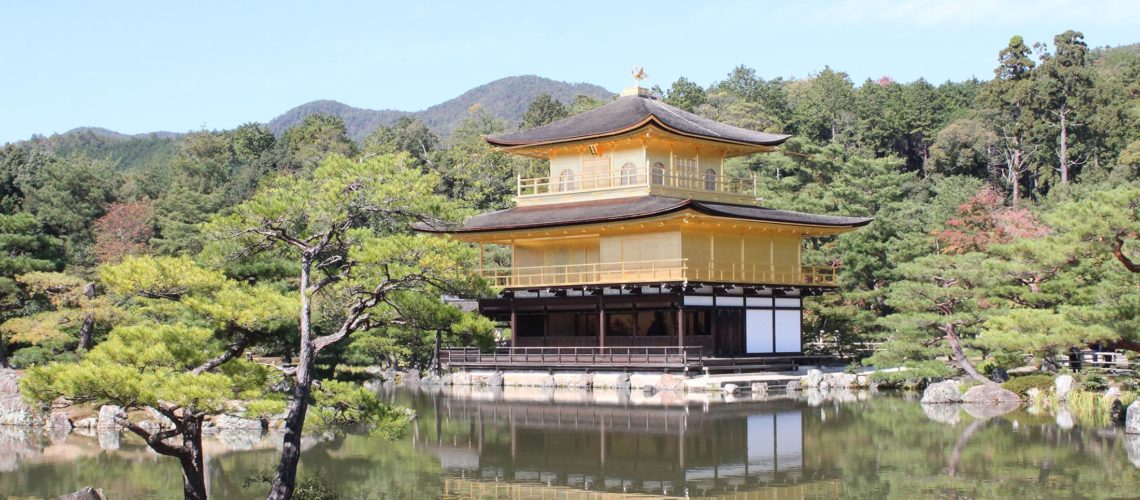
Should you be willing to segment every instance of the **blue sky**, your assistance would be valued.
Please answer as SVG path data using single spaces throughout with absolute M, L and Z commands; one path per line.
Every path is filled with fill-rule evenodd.
M 991 77 L 997 53 L 1014 33 L 1032 41 L 1047 41 L 1067 28 L 1083 31 L 1090 47 L 1140 42 L 1140 0 L 847 0 L 756 2 L 645 1 L 501 2 L 395 2 L 164 2 L 14 1 L 2 7 L 4 28 L 0 35 L 0 143 L 87 126 L 100 126 L 127 133 L 228 128 L 250 121 L 266 121 L 293 106 L 315 99 L 334 99 L 358 107 L 418 110 L 455 96 L 472 87 L 508 75 L 533 74 L 566 81 L 595 83 L 616 91 L 630 84 L 629 69 L 634 64 L 644 65 L 653 83 L 666 87 L 681 74 L 703 85 L 718 81 L 739 63 L 754 67 L 762 77 L 806 77 L 827 65 L 848 72 L 855 82 L 887 75 L 902 82 L 924 77 L 933 82 Z

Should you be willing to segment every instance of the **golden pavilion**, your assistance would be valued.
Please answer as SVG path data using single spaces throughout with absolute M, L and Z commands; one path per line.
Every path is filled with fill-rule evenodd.
M 470 217 L 462 226 L 444 231 L 452 237 L 479 245 L 483 275 L 501 291 L 497 297 L 478 300 L 480 313 L 510 325 L 510 347 L 493 354 L 450 355 L 451 366 L 538 367 L 691 368 L 702 360 L 794 356 L 802 352 L 802 299 L 834 287 L 837 268 L 801 265 L 803 239 L 847 232 L 869 223 L 872 219 L 800 213 L 760 206 L 756 193 L 757 178 L 730 177 L 723 171 L 726 158 L 773 151 L 789 137 L 726 125 L 665 104 L 637 85 L 602 107 L 543 126 L 484 138 L 502 152 L 550 161 L 547 176 L 517 179 L 517 207 Z M 510 266 L 496 267 L 481 257 L 490 245 L 509 251 Z

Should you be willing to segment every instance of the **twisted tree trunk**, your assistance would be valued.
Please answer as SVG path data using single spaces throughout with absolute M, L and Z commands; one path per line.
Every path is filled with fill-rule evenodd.
M 944 327 L 944 331 L 953 353 L 956 360 L 962 369 L 973 378 L 984 383 L 988 383 L 991 381 L 976 370 L 965 354 L 955 330 L 955 325 L 952 323 L 947 323 Z
M 300 444 L 312 386 L 315 350 L 311 328 L 311 302 L 310 287 L 312 264 L 312 254 L 306 253 L 302 256 L 300 280 L 300 350 L 296 369 L 292 400 L 289 405 L 284 424 L 283 450 L 272 485 L 267 497 L 270 500 L 291 500 L 297 481 L 297 468 L 301 454 Z

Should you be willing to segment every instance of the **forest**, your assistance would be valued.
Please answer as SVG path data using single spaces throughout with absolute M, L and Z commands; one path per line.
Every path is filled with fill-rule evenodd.
M 808 300 L 806 342 L 843 354 L 872 354 L 866 363 L 911 367 L 910 377 L 946 376 L 956 369 L 943 361 L 952 349 L 964 349 L 982 373 L 1041 362 L 1072 347 L 1140 348 L 1137 323 L 1140 311 L 1140 218 L 1140 45 L 1090 49 L 1079 31 L 1065 31 L 1046 44 L 1012 37 L 1007 47 L 995 47 L 994 76 L 987 80 L 899 83 L 887 76 L 858 83 L 830 66 L 804 78 L 764 78 L 742 64 L 708 87 L 683 78 L 654 90 L 669 104 L 733 125 L 796 136 L 778 153 L 733 159 L 729 166 L 737 175 L 757 175 L 764 207 L 876 218 L 862 231 L 812 241 L 805 250 L 805 264 L 840 266 L 839 291 Z M 511 205 L 516 177 L 542 171 L 541 162 L 510 157 L 488 147 L 481 135 L 540 125 L 602 105 L 606 100 L 584 95 L 563 102 L 544 94 L 530 103 L 519 124 L 506 121 L 477 106 L 444 138 L 410 115 L 354 141 L 342 118 L 316 113 L 277 135 L 264 124 L 108 141 L 87 133 L 5 144 L 0 157 L 0 364 L 24 368 L 54 361 L 77 362 L 115 328 L 155 313 L 156 304 L 130 304 L 125 275 L 150 272 L 153 280 L 179 266 L 209 283 L 196 307 L 242 293 L 290 294 L 298 290 L 298 262 L 261 240 L 236 251 L 218 237 L 225 224 L 252 214 L 250 204 L 289 185 L 300 196 L 316 196 L 322 170 L 328 183 L 355 165 L 371 165 L 418 187 L 419 198 L 406 200 L 444 220 Z M 404 297 L 398 309 L 418 319 L 374 325 L 320 353 L 323 370 L 343 365 L 429 366 L 436 336 L 446 345 L 491 344 L 489 324 Z M 264 356 L 298 357 L 297 324 L 280 320 L 249 348 Z M 328 334 L 344 317 L 328 314 L 314 319 L 314 331 Z M 379 230 L 387 237 L 403 236 L 411 227 L 390 222 Z M 284 219 L 317 223 L 305 213 L 288 213 Z M 477 283 L 461 283 L 463 291 L 490 293 Z

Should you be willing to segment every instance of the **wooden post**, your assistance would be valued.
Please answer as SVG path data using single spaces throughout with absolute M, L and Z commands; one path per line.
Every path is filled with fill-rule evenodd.
M 598 309 L 599 313 L 598 338 L 598 347 L 605 347 L 606 322 L 606 318 L 604 304 L 604 290 L 602 290 L 602 295 L 599 295 Z
M 679 305 L 676 312 L 676 322 L 677 324 L 676 328 L 678 339 L 678 347 L 683 348 L 685 347 L 684 330 L 684 322 L 683 307 Z
M 516 339 L 518 335 L 518 330 L 517 313 L 516 309 L 515 298 L 512 296 L 510 300 L 510 319 L 511 335 L 510 344 L 512 355 L 516 344 Z

